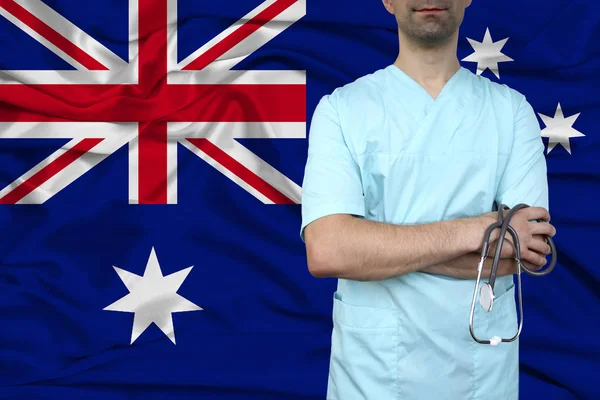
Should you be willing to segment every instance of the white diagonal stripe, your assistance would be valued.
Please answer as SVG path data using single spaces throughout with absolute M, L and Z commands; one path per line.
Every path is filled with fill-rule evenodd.
M 0 15 L 2 15 L 40 42 L 68 63 L 74 66 L 78 70 L 0 70 L 0 84 L 129 84 L 138 84 L 138 48 L 138 9 L 137 0 L 129 0 L 129 63 L 126 63 L 115 55 L 109 58 L 117 57 L 117 65 L 106 65 L 110 70 L 92 71 L 88 70 L 61 50 L 45 39 L 0 7 Z
M 220 33 L 211 40 L 193 52 L 179 63 L 180 69 L 185 67 L 201 55 L 219 43 L 233 32 L 273 4 L 279 0 L 265 0 L 265 1 L 229 27 Z
M 18 204 L 41 204 L 69 185 L 137 135 L 137 123 L 121 123 L 117 124 L 88 122 L 17 122 L 15 123 L 0 123 L 0 138 L 74 138 L 54 152 L 0 191 L 0 198 L 11 192 L 18 186 L 82 141 L 91 138 L 103 138 L 105 139 L 70 164 L 19 201 Z
M 241 144 L 233 139 L 228 139 L 225 137 L 220 137 L 214 144 L 252 172 L 274 188 L 297 204 L 301 202 L 301 187 Z
M 82 30 L 70 21 L 39 0 L 13 0 L 50 27 L 86 53 L 109 69 L 122 68 L 125 66 L 126 62 L 102 44 Z
M 20 200 L 15 204 L 42 204 L 81 176 L 95 166 L 109 155 L 105 151 L 96 148 L 104 144 L 103 140 L 91 150 L 85 153 L 59 172 L 47 180 L 42 184 Z M 0 191 L 0 198 L 5 196 L 62 155 L 82 141 L 82 139 L 73 139 L 49 156 L 27 172 Z M 116 151 L 116 148 L 110 150 L 111 152 Z M 92 153 L 94 149 L 98 153 Z
M 300 203 L 301 197 L 301 187 L 262 159 L 235 140 L 235 138 L 263 138 L 267 139 L 288 138 L 306 138 L 306 122 L 279 122 L 275 123 L 267 122 L 257 122 L 253 123 L 241 122 L 207 122 L 191 123 L 180 122 L 168 124 L 169 138 L 178 138 L 184 146 L 193 152 L 265 204 L 272 204 L 273 202 L 226 168 L 214 160 L 184 138 L 204 138 L 209 140 L 216 146 L 240 163 L 281 193 L 296 203 Z
M 199 71 L 189 71 L 195 75 L 191 78 L 194 82 L 212 84 L 227 81 L 236 81 L 233 83 L 254 83 L 258 80 L 262 83 L 272 83 L 274 79 L 278 83 L 305 83 L 304 71 L 254 71 L 248 76 L 249 71 L 229 71 L 235 66 L 304 16 L 306 12 L 306 0 L 299 0 L 235 45 L 225 53 L 206 67 L 201 73 L 194 73 Z M 246 23 L 278 0 L 267 0 L 183 60 L 179 64 L 179 68 L 183 69 L 200 56 L 220 42 L 238 28 Z M 178 83 L 189 79 L 181 77 L 176 77 L 170 82 Z M 182 74 L 188 71 L 181 71 Z
M 209 156 L 187 140 L 183 140 L 181 143 L 193 153 L 202 159 L 206 162 L 249 193 L 265 204 L 273 204 L 275 203 L 265 196 L 253 187 L 244 181 L 236 175 L 210 157 Z
M 0 14 L 19 28 L 48 49 L 66 62 L 71 65 L 78 70 L 87 70 L 85 67 L 66 53 L 57 47 L 52 43 L 32 29 L 26 24 L 15 17 L 6 10 L 0 6 Z M 25 82 L 19 82 L 22 83 L 31 83 L 27 81 Z M 1 80 L 0 83 L 4 83 Z

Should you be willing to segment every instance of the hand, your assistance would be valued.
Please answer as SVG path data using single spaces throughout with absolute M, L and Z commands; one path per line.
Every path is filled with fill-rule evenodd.
M 508 232 L 505 236 L 500 255 L 500 258 L 514 258 L 515 254 L 514 244 L 511 236 Z M 490 243 L 488 251 L 488 258 L 494 258 L 496 250 L 499 245 L 499 240 L 497 239 Z
M 532 270 L 540 270 L 547 262 L 545 256 L 551 253 L 551 249 L 546 240 L 546 237 L 554 237 L 556 233 L 555 227 L 550 224 L 550 214 L 544 207 L 528 207 L 517 211 L 512 217 L 510 224 L 519 237 L 521 257 L 521 261 L 528 268 Z M 511 235 L 506 233 L 502 247 L 501 258 L 515 257 L 515 250 Z M 497 245 L 500 232 L 500 228 L 496 228 L 491 234 L 490 240 L 493 244 L 490 249 L 488 255 L 493 257 Z M 489 212 L 480 216 L 488 226 L 497 221 L 497 212 Z M 510 210 L 503 210 L 504 217 Z M 537 222 L 536 219 L 541 219 L 545 222 Z

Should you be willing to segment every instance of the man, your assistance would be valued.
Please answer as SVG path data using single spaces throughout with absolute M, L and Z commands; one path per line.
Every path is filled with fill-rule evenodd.
M 471 0 L 382 0 L 385 7 L 397 19 L 400 53 L 394 63 L 333 91 L 321 99 L 311 120 L 308 156 L 303 184 L 301 239 L 306 243 L 308 268 L 315 277 L 338 277 L 338 286 L 333 299 L 333 331 L 327 399 L 356 400 L 425 399 L 467 399 L 504 400 L 518 398 L 518 341 L 491 346 L 476 343 L 469 334 L 468 321 L 484 230 L 497 219 L 494 202 L 512 207 L 522 202 L 531 206 L 516 212 L 510 224 L 519 234 L 522 259 L 530 269 L 543 268 L 550 250 L 545 238 L 555 236 L 555 228 L 549 223 L 547 174 L 539 125 L 530 105 L 519 92 L 477 75 L 460 66 L 457 56 L 458 29 Z M 508 234 L 503 246 L 493 310 L 486 314 L 477 303 L 474 319 L 475 331 L 479 337 L 511 337 L 518 331 L 513 278 L 516 268 Z M 491 256 L 483 269 L 489 275 Z

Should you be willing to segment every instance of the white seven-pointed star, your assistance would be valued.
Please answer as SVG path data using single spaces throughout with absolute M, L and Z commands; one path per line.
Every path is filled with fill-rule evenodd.
M 571 127 L 580 114 L 580 112 L 567 118 L 564 117 L 560 104 L 559 102 L 553 118 L 542 114 L 538 113 L 546 126 L 541 132 L 541 136 L 549 138 L 547 154 L 559 143 L 566 149 L 569 154 L 571 154 L 570 143 L 569 138 L 585 136 L 585 135 Z
M 202 308 L 192 303 L 178 294 L 176 292 L 186 278 L 193 266 L 164 277 L 161 271 L 153 246 L 146 267 L 143 277 L 113 266 L 130 293 L 103 309 L 105 310 L 135 313 L 131 338 L 131 345 L 153 321 L 171 341 L 175 344 L 175 336 L 171 312 L 177 312 L 203 310 Z
M 500 78 L 498 68 L 498 62 L 515 61 L 502 53 L 501 50 L 505 44 L 508 38 L 503 39 L 497 42 L 493 42 L 488 28 L 487 27 L 482 43 L 469 38 L 467 38 L 475 52 L 461 60 L 464 61 L 477 62 L 477 75 L 480 75 L 487 67 L 495 74 L 498 79 Z

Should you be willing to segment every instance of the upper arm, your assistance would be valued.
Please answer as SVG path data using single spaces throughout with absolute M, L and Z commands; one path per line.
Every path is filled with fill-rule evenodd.
M 546 160 L 544 154 L 544 145 L 542 140 L 540 127 L 533 108 L 526 100 L 524 96 L 518 95 L 519 100 L 516 107 L 514 122 L 514 134 L 512 146 L 505 169 L 500 181 L 496 198 L 498 204 L 504 204 L 511 208 L 520 203 L 524 203 L 530 206 L 537 206 L 549 209 L 547 170 Z
M 307 225 L 316 220 L 325 216 L 335 214 L 348 214 L 364 217 L 365 210 L 360 169 L 347 144 L 342 130 L 334 94 L 323 96 L 315 109 L 310 127 L 308 153 L 304 174 L 301 199 L 302 221 L 300 232 L 301 240 L 305 241 L 304 232 Z

